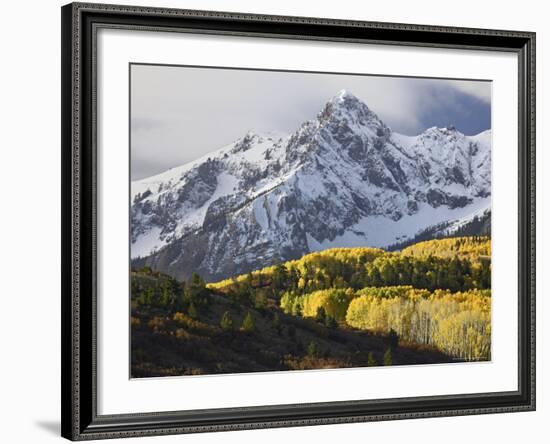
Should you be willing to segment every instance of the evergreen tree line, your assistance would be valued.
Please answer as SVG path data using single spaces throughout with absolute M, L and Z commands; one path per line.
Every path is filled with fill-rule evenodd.
M 196 317 L 199 310 L 207 307 L 210 301 L 210 291 L 206 286 L 205 281 L 196 273 L 193 274 L 189 282 L 179 282 L 169 276 L 153 271 L 150 268 L 146 267 L 139 271 L 139 277 L 133 274 L 131 281 L 131 293 L 132 303 L 138 306 L 143 306 L 161 308 L 167 308 L 175 312 L 186 312 L 192 317 Z M 151 279 L 147 278 L 151 275 Z

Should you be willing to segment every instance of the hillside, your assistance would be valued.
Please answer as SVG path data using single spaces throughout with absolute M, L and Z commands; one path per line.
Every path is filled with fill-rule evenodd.
M 189 315 L 189 306 L 182 305 L 174 310 L 169 302 L 166 307 L 160 302 L 149 307 L 134 302 L 132 310 L 132 358 L 131 373 L 134 378 L 144 377 L 200 374 L 253 372 L 283 370 L 358 367 L 384 364 L 384 356 L 394 339 L 390 336 L 328 325 L 310 318 L 303 318 L 285 314 L 274 299 L 267 298 L 264 303 L 243 303 L 211 290 L 208 294 L 207 301 L 194 307 Z M 392 365 L 451 362 L 452 358 L 431 347 L 409 346 L 396 346 L 392 351 Z M 159 274 L 151 276 L 148 271 L 132 272 L 132 281 L 138 295 L 146 288 L 169 286 L 174 289 L 178 288 L 178 283 L 167 276 Z M 248 331 L 241 325 L 248 312 L 253 319 L 253 327 Z M 232 326 L 222 325 L 224 315 L 232 320 Z
M 476 236 L 472 237 L 458 237 L 418 242 L 411 246 L 405 248 L 400 252 L 404 255 L 419 257 L 435 256 L 445 258 L 453 257 L 466 258 L 474 260 L 478 260 L 486 258 L 490 261 L 491 253 L 491 242 L 489 237 L 485 236 Z
M 390 251 L 396 251 L 401 250 L 411 245 L 421 242 L 436 239 L 473 236 L 491 237 L 491 209 L 485 209 L 460 219 L 447 221 L 430 226 L 418 232 L 412 237 L 388 246 L 385 248 Z
M 132 270 L 132 377 L 215 373 L 411 364 L 490 359 L 490 239 L 480 236 L 423 242 L 397 253 L 375 248 L 339 248 L 308 254 L 300 259 L 269 267 L 216 283 L 207 284 L 196 274 L 187 282 L 180 282 L 167 275 L 145 268 Z
M 302 292 L 321 289 L 350 287 L 357 290 L 366 287 L 405 285 L 411 285 L 416 288 L 432 290 L 445 289 L 455 291 L 475 289 L 490 289 L 490 253 L 491 238 L 481 236 L 440 239 L 422 242 L 406 248 L 400 252 L 388 252 L 382 249 L 361 247 L 355 248 L 336 248 L 308 254 L 299 259 L 268 267 L 214 283 L 208 284 L 209 288 L 216 289 L 224 292 L 231 291 L 247 280 L 253 286 L 275 286 L 277 290 L 289 289 Z

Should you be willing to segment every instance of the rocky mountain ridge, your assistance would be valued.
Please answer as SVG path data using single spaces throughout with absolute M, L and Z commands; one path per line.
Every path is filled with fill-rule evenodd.
M 132 182 L 131 233 L 131 251 L 134 264 L 147 265 L 183 280 L 195 270 L 210 281 L 228 277 L 329 247 L 374 246 L 384 247 L 404 241 L 430 226 L 462 219 L 490 208 L 491 180 L 491 130 L 468 137 L 453 128 L 430 128 L 416 137 L 401 135 L 392 131 L 365 103 L 347 91 L 342 91 L 327 102 L 315 118 L 304 123 L 290 136 L 250 132 L 235 142 L 192 162 L 152 177 Z

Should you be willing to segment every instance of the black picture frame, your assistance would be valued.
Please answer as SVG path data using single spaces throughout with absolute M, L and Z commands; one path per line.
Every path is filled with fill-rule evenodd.
M 535 33 L 526 32 L 461 28 L 314 18 L 259 15 L 80 3 L 73 3 L 62 7 L 62 66 L 62 128 L 62 437 L 77 440 L 309 425 L 525 411 L 535 410 Z M 518 349 L 518 391 L 459 395 L 300 404 L 101 416 L 97 414 L 96 346 L 96 185 L 95 46 L 96 32 L 99 27 L 205 33 L 330 41 L 385 44 L 511 52 L 517 55 L 519 68 L 519 137 L 518 141 L 519 175 L 519 224 Z

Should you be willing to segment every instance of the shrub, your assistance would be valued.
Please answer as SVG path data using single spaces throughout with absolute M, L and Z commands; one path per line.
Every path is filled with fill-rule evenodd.
M 153 331 L 158 332 L 164 330 L 166 326 L 164 318 L 157 316 L 156 316 L 149 320 L 148 325 Z

